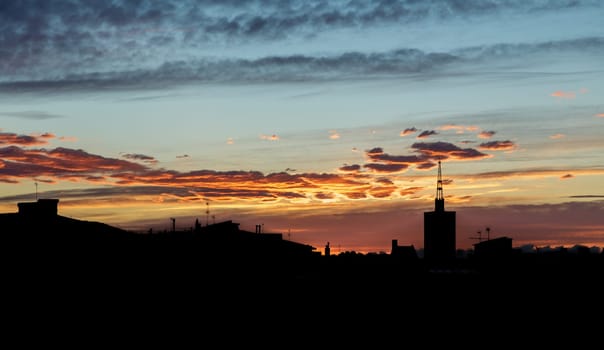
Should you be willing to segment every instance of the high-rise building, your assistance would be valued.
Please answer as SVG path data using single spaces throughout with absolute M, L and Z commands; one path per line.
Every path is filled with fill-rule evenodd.
M 455 259 L 456 253 L 456 212 L 452 211 L 446 211 L 443 190 L 443 183 L 442 176 L 441 163 L 439 160 L 438 166 L 437 191 L 435 201 L 435 207 L 434 211 L 424 213 L 424 258 L 433 261 L 449 261 Z

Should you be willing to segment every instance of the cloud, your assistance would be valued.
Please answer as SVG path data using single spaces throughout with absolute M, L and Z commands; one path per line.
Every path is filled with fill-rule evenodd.
M 595 114 L 597 115 L 595 116 L 599 117 L 604 118 L 604 113 Z
M 373 172 L 378 173 L 399 173 L 404 171 L 408 169 L 410 165 L 404 164 L 387 164 L 373 163 L 369 163 L 362 166 L 367 169 L 368 169 Z
M 569 173 L 570 174 L 567 174 L 560 176 L 560 179 L 563 180 L 568 179 L 576 177 L 575 176 Z
M 71 136 L 62 136 L 58 138 L 58 139 L 63 142 L 76 142 L 79 140 L 75 137 Z
M 551 94 L 552 97 L 563 99 L 573 99 L 576 97 L 576 93 L 571 91 L 556 91 Z
M 189 155 L 185 154 L 181 155 L 177 155 L 176 158 L 179 159 L 189 158 Z
M 400 136 L 403 137 L 416 132 L 419 130 L 414 127 L 410 127 L 412 128 L 407 128 L 400 132 Z
M 339 168 L 338 170 L 342 172 L 356 172 L 360 171 L 361 167 L 361 166 L 357 164 L 352 164 L 354 165 L 345 165 Z
M 436 135 L 439 133 L 433 130 L 427 130 L 422 132 L 416 137 L 419 139 L 428 138 L 429 136 Z
M 340 138 L 340 134 L 335 131 L 330 131 L 329 134 L 330 132 L 329 138 L 333 140 L 336 140 Z
M 142 154 L 136 154 L 129 153 L 125 154 L 122 154 L 122 157 L 127 159 L 137 161 L 141 161 L 150 164 L 156 164 L 157 160 L 153 157 Z
M 442 126 L 438 129 L 443 130 L 455 130 L 457 134 L 461 134 L 465 132 L 463 131 L 477 131 L 479 128 L 476 126 L 471 126 L 473 125 L 468 126 L 452 124 L 447 124 Z
M 549 138 L 552 139 L 560 139 L 566 137 L 566 135 L 561 133 L 557 133 L 557 134 L 550 135 Z
M 516 148 L 516 144 L 514 142 L 507 140 L 503 141 L 493 141 L 482 143 L 479 145 L 479 149 L 484 150 L 504 150 L 508 151 L 513 150 Z
M 496 134 L 496 131 L 482 131 L 478 134 L 478 138 L 485 139 L 489 139 Z
M 400 190 L 399 192 L 401 196 L 405 196 L 412 195 L 424 189 L 423 187 L 419 187 L 415 186 L 416 187 L 407 187 Z
M 453 144 L 446 142 L 434 142 L 430 143 L 422 142 L 414 143 L 411 147 L 421 154 L 422 157 L 427 160 L 444 160 L 448 159 L 459 160 L 475 160 L 492 157 L 490 155 L 482 153 L 476 149 L 470 148 L 465 148 L 463 149 Z
M 36 146 L 48 144 L 48 139 L 51 139 L 55 137 L 55 135 L 50 133 L 39 134 L 27 135 L 19 135 L 14 133 L 10 133 L 0 132 L 0 145 L 8 145 L 31 146 Z
M 228 137 L 226 143 L 229 145 L 231 145 L 235 143 L 234 139 L 230 137 Z
M 29 18 L 16 17 L 36 23 L 31 28 L 9 17 L 4 19 L 4 36 L 0 37 L 0 76 L 0 91 L 7 93 L 45 92 L 95 92 L 114 89 L 161 89 L 188 84 L 231 83 L 261 83 L 345 80 L 374 78 L 381 79 L 424 73 L 449 75 L 448 68 L 461 70 L 478 63 L 487 65 L 503 59 L 518 59 L 569 52 L 587 55 L 600 55 L 603 50 L 604 38 L 595 37 L 527 44 L 506 43 L 465 48 L 444 52 L 405 47 L 392 50 L 371 52 L 349 51 L 336 54 L 308 54 L 274 55 L 252 58 L 194 55 L 191 49 L 222 42 L 231 37 L 246 43 L 256 38 L 262 41 L 302 34 L 285 30 L 281 27 L 272 35 L 268 35 L 271 22 L 265 12 L 270 6 L 262 4 L 263 16 L 257 17 L 243 11 L 240 16 L 232 14 L 219 20 L 220 24 L 210 25 L 213 11 L 202 11 L 199 6 L 193 6 L 190 13 L 184 12 L 187 7 L 179 4 L 172 9 L 167 5 L 158 18 L 137 21 L 141 13 L 151 11 L 148 7 L 135 13 L 129 13 L 129 19 L 118 22 L 95 18 L 95 12 L 76 13 L 78 6 L 72 6 L 75 13 L 53 15 L 35 10 Z M 307 34 L 315 35 L 326 17 L 332 18 L 333 13 L 325 13 L 311 23 L 298 17 L 280 24 L 288 28 L 294 23 L 306 23 Z M 295 6 L 292 12 L 336 6 L 324 2 L 323 6 Z M 405 13 L 413 13 L 408 9 L 419 5 L 415 4 L 400 8 Z M 247 31 L 240 27 L 252 23 L 254 30 Z M 346 10 L 343 18 L 355 17 L 354 13 Z M 247 24 L 234 24 L 245 18 L 251 19 Z M 378 11 L 390 12 L 391 3 Z M 434 3 L 424 14 L 434 13 Z M 187 58 L 169 61 L 174 56 Z M 366 22 L 364 16 L 355 26 Z M 166 17 L 164 12 L 170 13 L 176 17 Z M 46 16 L 52 16 L 45 22 L 40 21 Z M 281 10 L 274 15 L 283 16 Z M 248 10 L 257 11 L 253 6 Z M 180 21 L 193 21 L 184 24 Z
M 280 137 L 278 135 L 274 134 L 270 135 L 266 135 L 262 134 L 261 136 L 260 134 L 260 139 L 265 140 L 272 141 L 276 141 L 280 140 Z
M 49 119 L 62 118 L 63 116 L 46 112 L 40 111 L 18 111 L 16 112 L 0 112 L 0 116 L 5 116 L 18 118 L 22 119 L 37 120 L 45 120 Z
M 572 195 L 574 196 L 569 196 L 569 198 L 604 198 L 604 195 Z

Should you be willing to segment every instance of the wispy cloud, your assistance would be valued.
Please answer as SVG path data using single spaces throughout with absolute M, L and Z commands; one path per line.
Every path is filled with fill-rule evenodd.
M 557 133 L 557 134 L 550 135 L 549 138 L 552 139 L 558 139 L 565 138 L 566 136 L 566 135 L 561 133 Z
M 124 30 L 117 25 L 114 32 L 99 29 L 97 40 L 92 40 L 89 27 L 78 38 L 84 46 L 79 48 L 73 42 L 47 43 L 43 46 L 19 33 L 10 40 L 0 38 L 0 46 L 13 53 L 0 55 L 0 91 L 10 93 L 61 91 L 97 91 L 101 88 L 140 89 L 163 89 L 184 84 L 233 83 L 258 83 L 324 81 L 373 78 L 380 79 L 419 73 L 446 74 L 449 68 L 465 69 L 470 63 L 485 65 L 503 59 L 547 55 L 557 52 L 577 52 L 587 55 L 600 55 L 604 50 L 604 38 L 598 37 L 530 44 L 497 44 L 489 46 L 473 47 L 445 52 L 430 52 L 408 47 L 387 51 L 366 52 L 352 51 L 336 54 L 312 55 L 308 54 L 273 55 L 257 58 L 189 56 L 190 47 L 183 42 L 191 36 L 180 33 L 173 37 L 159 38 L 153 34 L 152 40 L 165 41 L 178 44 L 179 48 L 175 48 L 168 44 L 161 45 L 154 42 L 143 44 L 144 40 L 131 40 L 116 34 Z M 186 51 L 188 59 L 156 62 L 158 57 L 173 57 L 176 49 Z M 557 91 L 551 95 L 560 98 L 567 98 L 576 92 Z M 205 18 L 197 18 L 194 27 L 203 27 Z M 48 35 L 49 40 L 62 36 Z M 71 14 L 70 21 L 76 21 L 76 16 Z M 29 33 L 36 38 L 41 33 Z M 121 51 L 127 54 L 119 60 Z M 12 62 L 16 57 L 22 57 L 18 62 Z M 211 33 L 198 34 L 205 38 Z M 116 48 L 123 45 L 123 51 Z M 48 50 L 53 51 L 46 54 L 42 53 Z
M 556 91 L 551 94 L 552 97 L 563 99 L 572 99 L 576 98 L 576 93 L 571 91 Z
M 458 133 L 461 134 L 465 132 L 466 131 L 476 131 L 480 129 L 476 126 L 470 125 L 467 125 L 446 124 L 442 126 L 438 129 L 443 130 L 455 130 L 457 134 Z
M 62 136 L 57 139 L 63 142 L 76 142 L 78 141 L 77 137 L 69 136 Z
M 0 112 L 0 116 L 5 116 L 23 119 L 38 120 L 44 120 L 49 119 L 62 118 L 63 116 L 42 111 L 17 111 L 15 112 Z
M 145 163 L 151 164 L 155 164 L 158 162 L 157 161 L 154 157 L 142 154 L 141 154 L 125 153 L 127 154 L 122 154 L 122 157 L 126 159 L 137 161 L 141 161 Z
M 278 135 L 274 134 L 270 135 L 266 135 L 262 134 L 261 136 L 260 134 L 260 139 L 265 140 L 272 141 L 276 141 L 280 140 L 280 137 Z
M 575 177 L 574 175 L 569 173 L 569 174 L 562 175 L 560 178 L 561 180 L 570 179 Z

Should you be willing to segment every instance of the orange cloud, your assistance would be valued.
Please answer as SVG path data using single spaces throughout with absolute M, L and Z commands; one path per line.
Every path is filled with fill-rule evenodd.
M 469 126 L 460 125 L 452 124 L 447 124 L 442 126 L 438 129 L 443 130 L 455 130 L 457 134 L 461 134 L 465 132 L 463 131 L 477 131 L 479 128 L 476 126 L 471 125 Z
M 267 135 L 260 135 L 260 139 L 272 141 L 276 141 L 280 140 L 280 137 L 278 135 L 274 134 L 273 134 L 269 136 Z
M 338 133 L 335 131 L 330 131 L 329 134 L 330 132 L 329 138 L 333 140 L 339 139 L 340 137 L 339 133 Z
M 58 138 L 58 139 L 63 142 L 76 142 L 79 140 L 75 137 L 69 136 L 62 136 Z
M 489 139 L 496 134 L 496 131 L 483 131 L 478 134 L 478 138 L 485 139 Z
M 566 135 L 561 133 L 557 133 L 557 134 L 550 135 L 549 138 L 552 139 L 560 139 L 566 137 Z
M 234 139 L 230 137 L 228 137 L 226 143 L 229 145 L 231 145 L 235 143 Z
M 573 99 L 576 97 L 576 93 L 571 91 L 556 91 L 551 94 L 552 97 L 563 99 Z
M 14 133 L 10 133 L 0 132 L 0 145 L 8 145 L 31 146 L 36 146 L 48 144 L 48 139 L 51 139 L 55 137 L 55 135 L 50 133 L 37 134 L 27 135 L 19 135 Z
M 595 114 L 597 115 L 595 116 L 599 117 L 604 118 L 604 113 Z

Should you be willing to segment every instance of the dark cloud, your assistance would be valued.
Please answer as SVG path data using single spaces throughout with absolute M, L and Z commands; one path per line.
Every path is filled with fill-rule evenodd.
M 369 163 L 362 166 L 367 169 L 368 169 L 373 172 L 380 173 L 396 173 L 404 171 L 408 169 L 410 165 L 404 164 L 387 164 L 373 163 Z
M 23 119 L 38 120 L 42 120 L 58 118 L 62 118 L 63 116 L 41 111 L 17 111 L 15 112 L 0 112 L 0 116 L 5 116 Z
M 503 141 L 493 141 L 479 144 L 479 148 L 483 150 L 512 150 L 516 148 L 516 144 L 513 141 L 507 140 Z
M 574 175 L 569 173 L 570 174 L 567 174 L 560 176 L 561 181 L 562 180 L 567 179 L 574 178 Z
M 400 132 L 400 135 L 401 137 L 404 136 L 411 134 L 418 131 L 415 127 L 410 127 L 412 128 L 407 128 Z
M 436 160 L 455 159 L 455 160 L 478 159 L 487 158 L 491 156 L 472 148 L 465 148 L 463 149 L 451 143 L 445 142 L 434 142 L 430 143 L 424 142 L 413 143 L 411 147 L 421 154 L 425 159 Z
M 147 63 L 148 58 L 131 58 L 140 55 L 146 57 L 174 57 L 168 46 L 156 50 L 167 50 L 171 53 L 153 55 L 153 49 L 146 46 L 138 48 L 127 47 L 124 51 L 129 55 L 127 60 L 115 60 L 97 51 L 96 45 L 87 59 L 82 58 L 82 50 L 63 58 L 64 50 L 40 56 L 38 60 L 19 58 L 17 62 L 10 62 L 18 54 L 6 49 L 4 62 L 0 53 L 0 91 L 16 93 L 58 91 L 97 91 L 101 89 L 162 89 L 179 85 L 217 83 L 261 83 L 341 80 L 350 79 L 383 78 L 421 73 L 445 73 L 447 68 L 463 68 L 470 64 L 485 63 L 502 58 L 519 58 L 534 54 L 550 55 L 555 52 L 578 52 L 601 55 L 604 51 L 604 38 L 590 38 L 569 41 L 532 44 L 527 47 L 514 45 L 499 45 L 447 52 L 426 52 L 411 48 L 380 52 L 348 52 L 340 54 L 315 56 L 307 55 L 269 56 L 254 59 L 194 57 L 184 60 Z M 33 56 L 31 50 L 21 55 Z M 130 40 L 127 45 L 137 42 Z M 116 52 L 115 48 L 111 48 L 110 52 Z
M 357 164 L 352 164 L 354 165 L 345 165 L 339 168 L 339 171 L 344 172 L 358 172 L 361 168 L 361 166 Z
M 604 198 L 604 195 L 572 195 L 574 196 L 569 196 L 569 198 Z
M 141 161 L 142 161 L 146 163 L 153 164 L 157 163 L 157 160 L 153 157 L 142 154 L 138 154 L 126 153 L 127 154 L 122 154 L 122 157 L 130 160 Z
M 41 1 L 3 0 L 0 4 L 0 81 L 2 90 L 15 92 L 65 89 L 93 91 L 99 88 L 155 88 L 190 82 L 251 82 L 344 79 L 377 75 L 387 77 L 397 74 L 437 71 L 451 63 L 563 51 L 583 52 L 590 51 L 602 52 L 603 38 L 588 38 L 531 44 L 505 44 L 472 47 L 448 52 L 425 52 L 411 48 L 376 53 L 350 52 L 332 56 L 272 56 L 251 60 L 236 58 L 212 59 L 202 56 L 206 46 L 218 47 L 243 44 L 303 40 L 325 32 L 349 28 L 360 29 L 389 25 L 466 19 L 474 17 L 535 14 L 546 11 L 560 11 L 572 7 L 601 9 L 603 5 L 597 1 L 562 0 L 494 1 L 470 0 L 438 0 L 432 1 L 398 0 L 340 1 L 317 0 L 303 3 L 292 0 L 213 1 L 193 0 L 135 1 L 125 0 L 101 1 L 54 0 Z M 168 57 L 191 57 L 183 60 L 168 61 Z
M 427 138 L 428 137 L 433 135 L 437 135 L 439 133 L 433 130 L 426 130 L 422 132 L 416 137 L 419 139 Z

